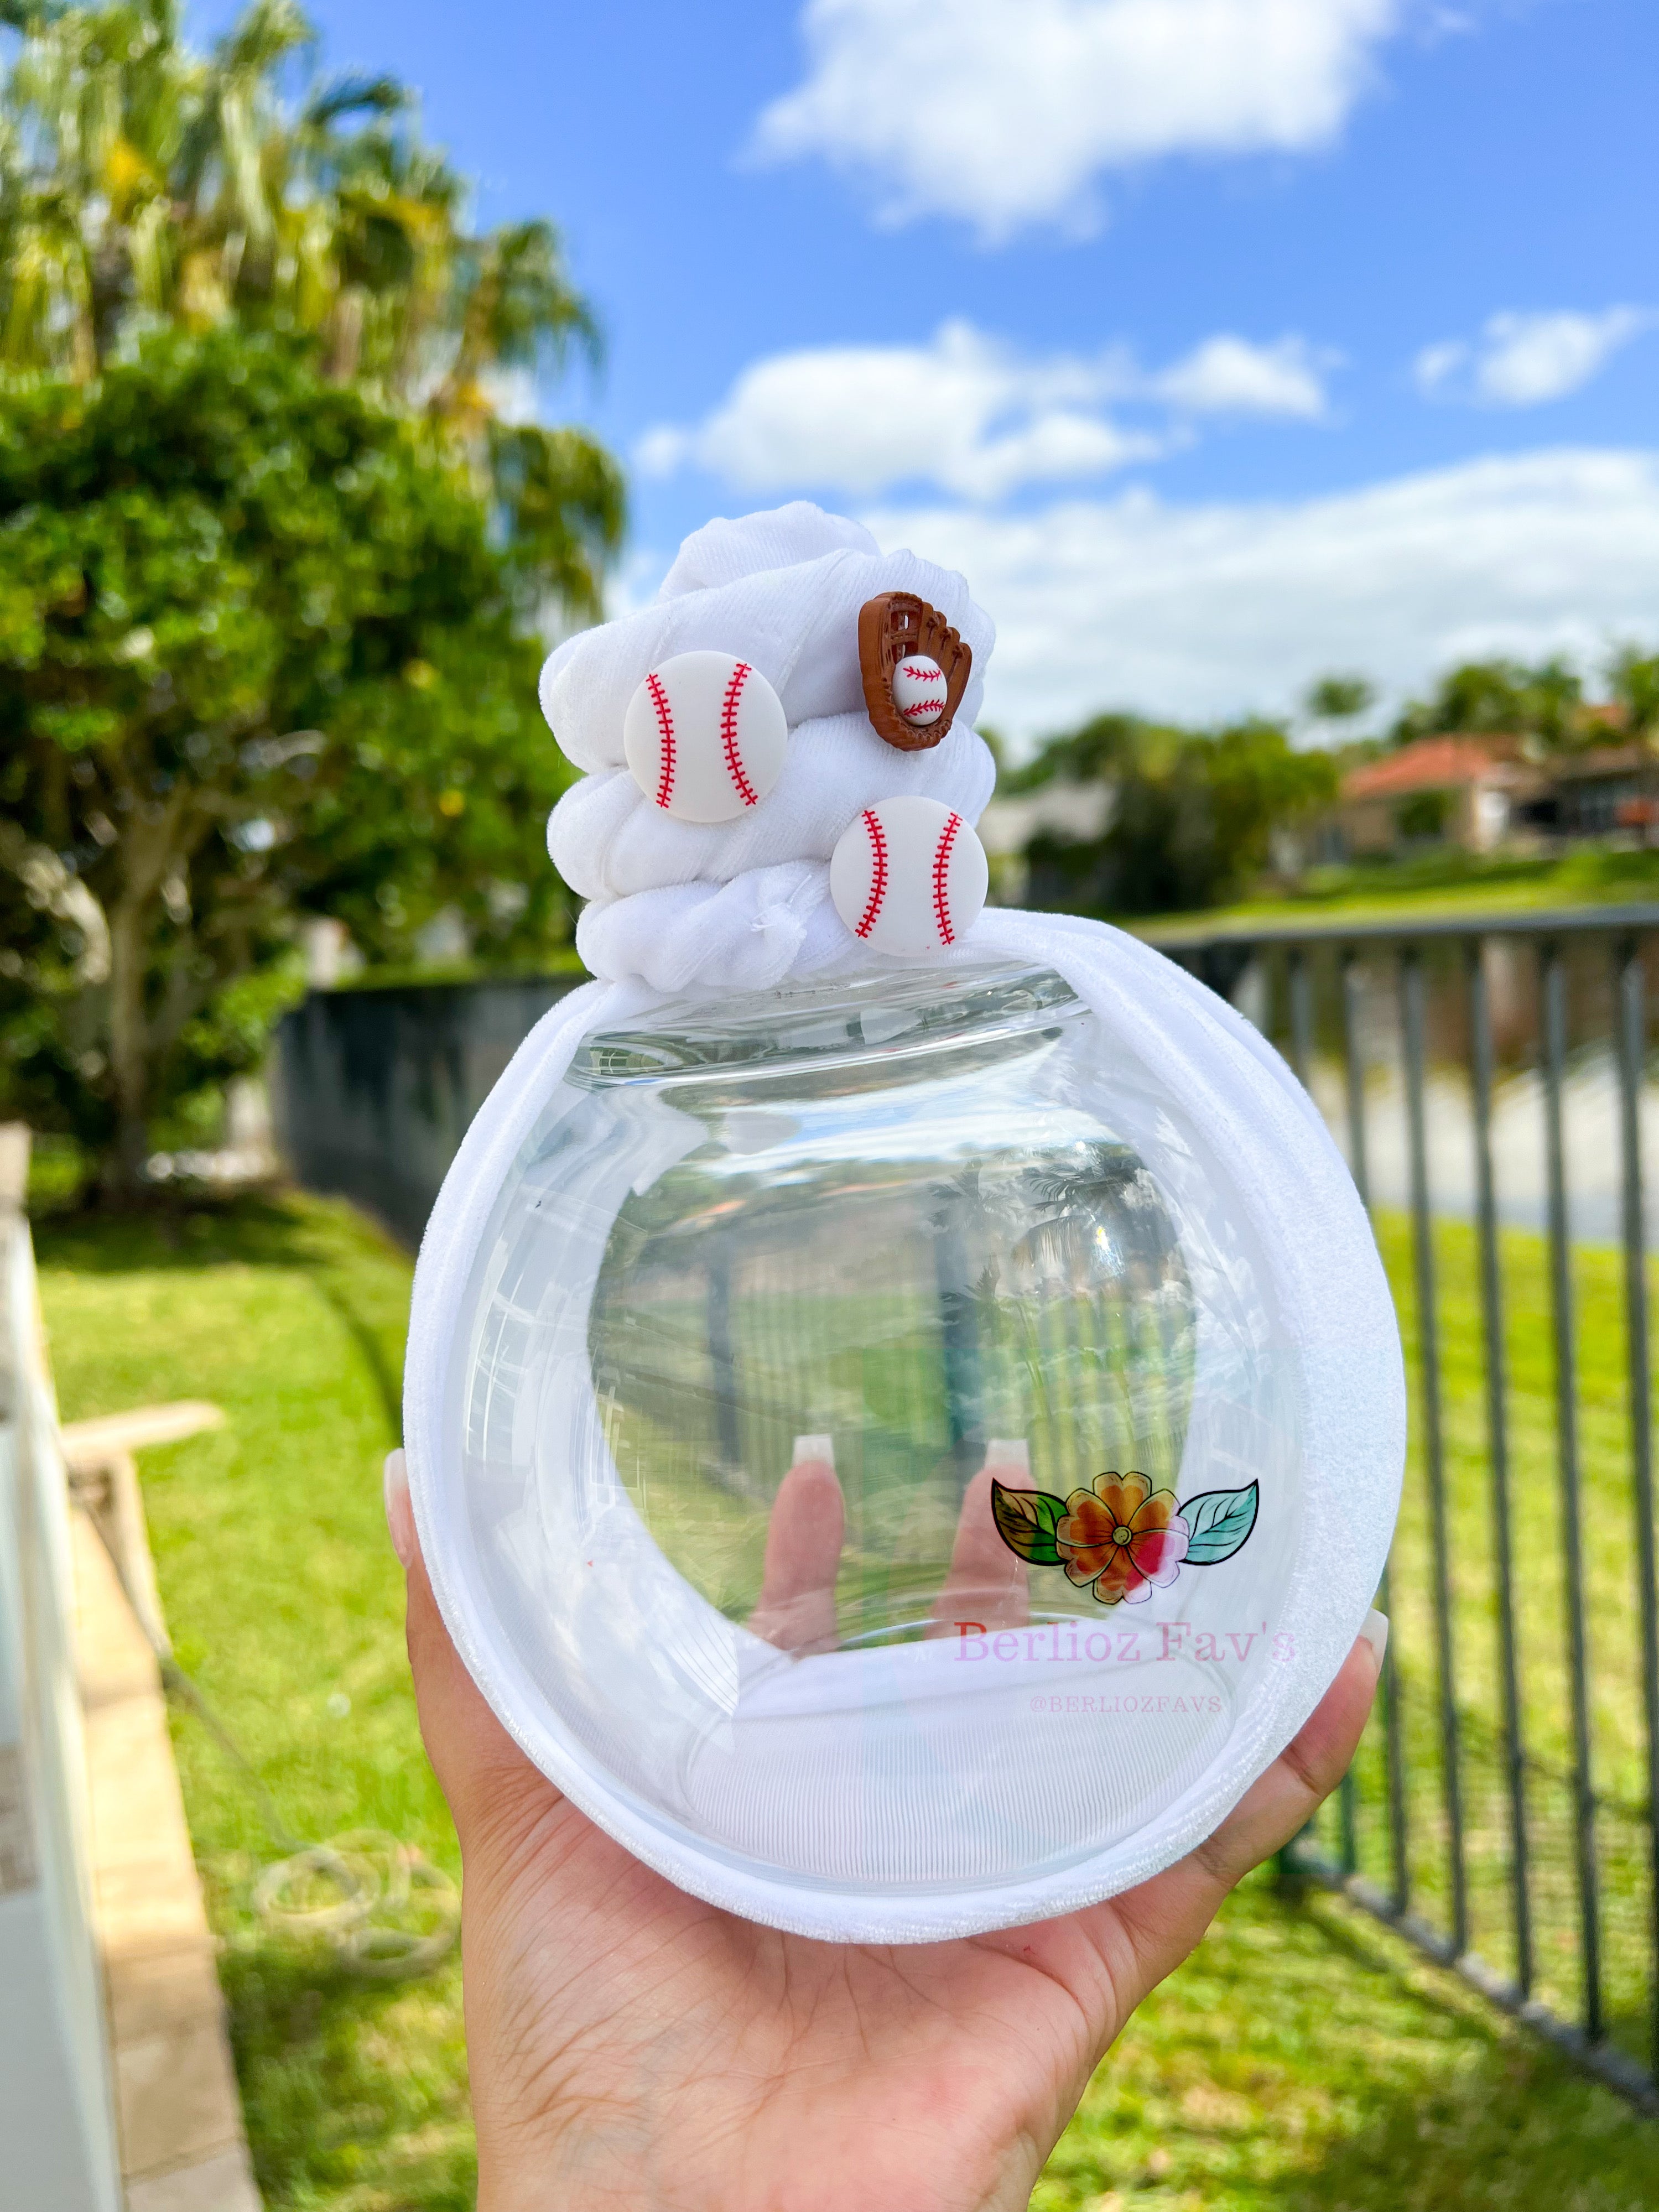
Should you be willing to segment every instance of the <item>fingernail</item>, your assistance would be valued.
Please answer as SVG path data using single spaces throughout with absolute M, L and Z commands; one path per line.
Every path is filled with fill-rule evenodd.
M 1360 1631 L 1360 1635 L 1372 1649 L 1379 1670 L 1382 1667 L 1388 1644 L 1389 1631 L 1389 1617 L 1373 1607 L 1368 1613 Z
M 1022 1439 L 991 1439 L 987 1443 L 985 1465 L 1016 1468 L 1030 1473 L 1030 1453 L 1028 1441 Z
M 792 1465 L 799 1465 L 807 1462 L 824 1462 L 834 1468 L 835 1460 L 833 1437 L 829 1435 L 804 1435 L 794 1438 Z
M 392 1545 L 399 1563 L 406 1571 L 415 1552 L 415 1530 L 408 1485 L 406 1459 L 403 1449 L 396 1449 L 387 1455 L 383 1469 L 383 1496 L 387 1524 Z

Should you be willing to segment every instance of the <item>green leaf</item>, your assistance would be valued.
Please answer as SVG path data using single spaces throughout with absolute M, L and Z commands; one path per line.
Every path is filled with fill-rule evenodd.
M 1206 1492 L 1181 1504 L 1180 1516 L 1188 1524 L 1189 1537 L 1185 1564 L 1199 1565 L 1218 1564 L 1232 1557 L 1248 1540 L 1255 1524 L 1259 1504 L 1259 1486 L 1254 1482 L 1243 1489 Z
M 1066 1512 L 1066 1500 L 1045 1492 L 1007 1489 L 993 1479 L 992 1509 L 999 1534 L 1008 1548 L 1031 1565 L 1060 1565 L 1061 1557 L 1054 1532 Z

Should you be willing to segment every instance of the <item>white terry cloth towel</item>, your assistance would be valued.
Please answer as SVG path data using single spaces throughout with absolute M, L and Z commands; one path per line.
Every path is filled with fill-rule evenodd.
M 1250 1221 L 1301 1375 L 1299 1413 L 1307 1473 L 1301 1539 L 1283 1618 L 1295 1631 L 1296 1656 L 1249 1706 L 1201 1782 L 1131 1838 L 1086 1863 L 1039 1880 L 937 1897 L 799 1887 L 720 1856 L 641 1818 L 580 1743 L 514 1704 L 508 1668 L 490 1650 L 446 1540 L 459 1510 L 442 1442 L 453 1428 L 464 1296 L 493 1209 L 521 1146 L 584 1038 L 682 994 L 770 988 L 795 975 L 882 964 L 843 925 L 828 900 L 827 855 L 863 806 L 902 793 L 925 793 L 976 821 L 994 782 L 989 752 L 971 729 L 994 632 L 961 579 L 904 552 L 884 556 L 860 526 L 801 505 L 708 526 L 688 539 L 655 605 L 568 641 L 548 661 L 540 695 L 554 733 L 586 775 L 553 811 L 548 842 L 561 874 L 588 899 L 577 943 L 597 981 L 558 1004 L 528 1037 L 468 1131 L 428 1225 L 416 1271 L 406 1371 L 405 1425 L 412 1497 L 433 1586 L 457 1645 L 499 1717 L 574 1802 L 642 1859 L 691 1892 L 765 1923 L 826 1939 L 895 1942 L 963 1935 L 1071 1911 L 1143 1881 L 1201 1842 L 1297 1733 L 1341 1664 L 1374 1599 L 1397 1514 L 1405 1441 L 1405 1383 L 1392 1303 L 1365 1212 L 1322 1120 L 1281 1057 L 1230 1006 L 1136 939 L 1091 921 L 988 908 L 937 965 L 1015 959 L 1057 969 L 1131 1060 L 1155 1073 L 1205 1136 Z M 738 822 L 701 827 L 664 817 L 622 766 L 622 717 L 633 690 L 653 665 L 699 647 L 746 658 L 775 684 L 791 724 L 788 763 L 768 800 Z M 876 737 L 863 712 L 856 639 L 858 608 L 878 592 L 912 590 L 945 613 L 974 648 L 974 677 L 951 735 L 933 750 L 902 755 Z

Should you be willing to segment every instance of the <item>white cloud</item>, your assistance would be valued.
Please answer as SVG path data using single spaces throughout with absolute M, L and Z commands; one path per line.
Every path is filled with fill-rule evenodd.
M 902 483 L 928 483 L 965 500 L 994 501 L 1025 484 L 1081 482 L 1154 457 L 1186 436 L 1178 418 L 1207 413 L 1316 418 L 1326 409 L 1320 358 L 1295 337 L 1261 347 L 1231 334 L 1211 338 L 1168 370 L 1146 375 L 1122 348 L 1088 359 L 1062 354 L 1034 359 L 956 320 L 923 345 L 844 346 L 797 350 L 765 358 L 742 373 L 724 402 L 696 427 L 655 426 L 638 441 L 635 459 L 647 474 L 667 475 L 689 462 L 751 491 L 828 487 L 865 496 Z M 1158 422 L 1126 424 L 1107 411 L 1109 404 L 1155 403 Z
M 647 433 L 635 452 L 641 467 L 662 472 L 688 459 L 739 487 L 760 490 L 815 485 L 866 495 L 902 482 L 927 482 L 966 499 L 995 499 L 1024 482 L 1073 480 L 1098 475 L 1158 451 L 1157 440 L 1121 428 L 1098 410 L 1100 401 L 1123 381 L 1115 368 L 1061 357 L 1030 362 L 962 322 L 952 322 L 925 346 L 844 346 L 791 351 L 757 362 L 739 376 L 725 402 L 693 431 L 659 428 Z
M 894 508 L 865 516 L 884 545 L 904 545 L 961 570 L 999 625 L 989 674 L 986 718 L 1023 742 L 1114 705 L 1200 721 L 1254 711 L 1287 712 L 1314 677 L 1332 668 L 1366 670 L 1395 696 L 1465 657 L 1562 650 L 1593 663 L 1616 638 L 1659 639 L 1659 453 L 1564 450 L 1476 461 L 1299 502 L 1170 507 L 1146 492 L 1054 503 L 1036 515 L 1011 517 L 941 507 Z
M 1472 349 L 1465 340 L 1440 341 L 1421 349 L 1413 363 L 1413 375 L 1419 389 L 1428 397 L 1443 391 L 1468 361 Z
M 1328 358 L 1316 357 L 1300 338 L 1288 337 L 1272 346 L 1260 347 L 1228 333 L 1206 339 L 1193 353 L 1154 380 L 1153 389 L 1173 407 L 1192 413 L 1249 414 L 1317 420 L 1326 413 L 1327 403 L 1322 372 Z
M 1488 318 L 1479 342 L 1443 341 L 1422 349 L 1413 364 L 1417 383 L 1425 395 L 1459 398 L 1507 407 L 1526 407 L 1564 398 L 1589 382 L 1615 351 L 1659 320 L 1653 312 L 1621 305 L 1599 313 L 1503 312 Z
M 1366 83 L 1376 47 L 1401 24 L 1413 0 L 807 0 L 802 26 L 810 58 L 805 82 L 767 107 L 757 126 L 754 150 L 764 160 L 818 156 L 872 181 L 890 221 L 935 213 L 964 219 L 993 240 L 1031 223 L 1059 221 L 1076 230 L 1098 219 L 1091 188 L 1099 173 L 1176 154 L 1220 155 L 1310 149 L 1334 140 Z

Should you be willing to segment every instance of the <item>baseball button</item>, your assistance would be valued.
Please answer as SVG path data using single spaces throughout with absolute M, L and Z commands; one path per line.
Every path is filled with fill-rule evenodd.
M 749 663 L 723 653 L 701 649 L 674 656 L 647 673 L 629 703 L 623 723 L 623 749 L 629 771 L 649 800 L 674 818 L 707 825 L 734 819 L 767 797 L 782 769 L 788 729 L 782 704 L 770 684 Z
M 830 889 L 836 911 L 851 932 L 878 951 L 904 955 L 926 955 L 955 944 L 980 915 L 989 884 L 986 855 L 977 835 L 961 816 L 938 801 L 922 797 L 898 797 L 865 809 L 837 842 L 830 864 Z
M 927 728 L 938 722 L 945 713 L 947 702 L 946 679 L 938 663 L 928 656 L 917 654 L 904 658 L 894 669 L 890 685 L 895 707 L 908 727 Z

